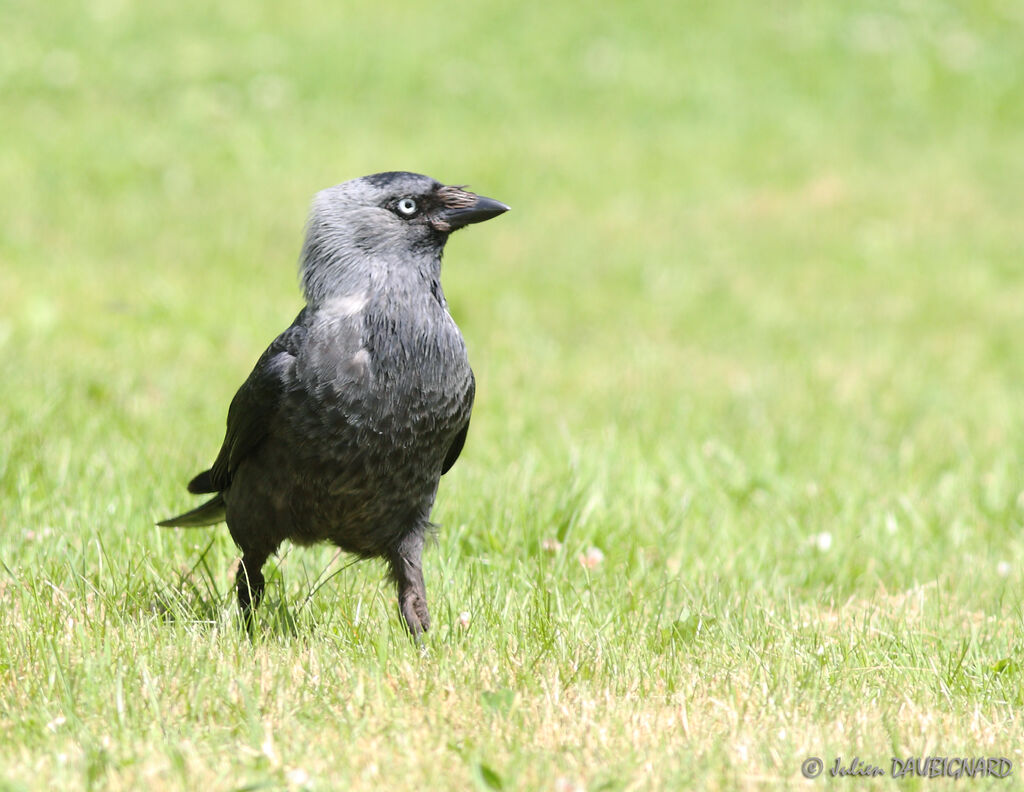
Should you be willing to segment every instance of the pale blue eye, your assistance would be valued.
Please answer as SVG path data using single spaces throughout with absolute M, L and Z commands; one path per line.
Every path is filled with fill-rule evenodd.
M 407 197 L 398 201 L 397 208 L 400 213 L 407 216 L 411 216 L 416 213 L 418 207 L 416 201 Z

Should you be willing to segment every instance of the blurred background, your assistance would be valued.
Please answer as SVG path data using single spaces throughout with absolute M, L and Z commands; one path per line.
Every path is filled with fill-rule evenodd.
M 481 382 L 464 485 L 498 498 L 502 473 L 540 465 L 532 493 L 555 487 L 580 459 L 606 459 L 587 481 L 640 478 L 619 518 L 641 525 L 640 542 L 663 547 L 680 544 L 680 505 L 695 497 L 715 519 L 794 530 L 792 522 L 865 510 L 851 525 L 871 533 L 909 492 L 935 510 L 934 494 L 957 488 L 966 524 L 992 512 L 999 530 L 1018 517 L 1020 414 L 1024 148 L 1024 8 L 1018 2 L 598 3 L 585 11 L 529 0 L 507 8 L 488 4 L 225 3 L 152 7 L 112 0 L 82 4 L 5 2 L 0 57 L 0 457 L 7 528 L 70 527 L 83 515 L 108 515 L 92 529 L 149 532 L 151 519 L 183 506 L 182 483 L 217 451 L 228 400 L 266 344 L 302 306 L 294 273 L 308 201 L 319 188 L 371 172 L 404 168 L 470 187 L 514 207 L 501 221 L 454 236 L 446 254 L 445 287 Z M 471 516 L 502 536 L 500 510 Z
M 217 720 L 236 697 L 234 660 L 196 661 L 203 638 L 148 626 L 157 593 L 203 568 L 199 604 L 230 614 L 233 547 L 225 529 L 169 533 L 152 524 L 193 504 L 183 484 L 215 458 L 229 401 L 263 349 L 302 307 L 295 273 L 308 203 L 317 189 L 379 170 L 414 170 L 509 203 L 511 213 L 451 238 L 443 282 L 478 376 L 477 407 L 465 454 L 443 484 L 434 517 L 443 527 L 426 561 L 441 666 L 468 644 L 508 677 L 506 702 L 529 700 L 534 667 L 576 683 L 583 668 L 600 692 L 698 690 L 692 705 L 713 723 L 719 701 L 764 693 L 746 737 L 738 715 L 711 763 L 730 779 L 735 745 L 749 738 L 756 771 L 796 774 L 796 758 L 779 771 L 779 753 L 823 745 L 835 715 L 879 700 L 877 677 L 844 668 L 889 669 L 886 725 L 892 745 L 934 733 L 924 715 L 904 732 L 906 696 L 923 714 L 950 704 L 952 744 L 975 750 L 961 711 L 1019 700 L 1019 636 L 1024 476 L 1021 385 L 1024 374 L 1024 7 L 1020 0 L 755 2 L 426 3 L 151 3 L 0 0 L 0 601 L 13 626 L 0 683 L 34 662 L 43 670 L 14 684 L 3 727 L 45 757 L 46 725 L 64 705 L 49 643 L 19 643 L 38 634 L 84 659 L 60 672 L 85 702 L 74 734 L 99 741 L 115 718 L 107 691 L 125 683 L 129 701 L 149 702 L 132 670 L 141 645 L 153 666 L 182 654 Z M 337 576 L 312 599 L 307 626 L 338 641 L 358 674 L 397 673 L 376 635 L 402 641 L 379 565 L 363 564 Z M 587 768 L 621 761 L 624 779 L 653 754 L 694 773 L 688 728 L 656 728 L 655 752 L 632 740 L 632 721 Z M 297 611 L 332 563 L 332 549 L 287 553 L 271 575 L 271 599 Z M 898 593 L 936 583 L 940 605 L 915 639 L 903 645 Z M 855 600 L 898 623 L 854 640 L 834 608 Z M 227 737 L 202 746 L 193 767 L 249 761 Z M 65 632 L 93 592 L 124 621 L 94 615 Z M 468 661 L 451 688 L 492 685 L 483 664 Z M 132 661 L 115 681 L 105 653 L 122 638 Z M 550 781 L 544 750 L 508 760 Z M 517 744 L 528 744 L 545 718 L 524 717 Z M 141 708 L 124 729 L 163 721 Z M 281 684 L 282 713 L 304 693 Z M 283 716 L 299 752 L 309 734 Z M 768 655 L 788 658 L 765 677 L 755 685 Z M 477 726 L 479 701 L 472 696 L 460 711 Z M 258 714 L 250 714 L 257 756 L 264 737 Z M 932 679 L 927 662 L 952 658 Z

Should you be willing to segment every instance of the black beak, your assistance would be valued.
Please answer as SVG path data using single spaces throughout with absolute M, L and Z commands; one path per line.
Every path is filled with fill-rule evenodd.
M 442 211 L 441 216 L 444 222 L 454 231 L 467 225 L 482 222 L 493 218 L 509 210 L 510 207 L 496 200 L 481 196 L 476 196 L 469 193 L 462 193 L 468 196 L 472 195 L 475 201 L 463 206 L 450 206 Z

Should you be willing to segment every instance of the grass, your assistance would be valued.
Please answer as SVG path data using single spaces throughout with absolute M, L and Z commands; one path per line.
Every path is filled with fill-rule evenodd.
M 1022 773 L 1024 438 L 1021 416 L 1024 213 L 1024 16 L 1014 2 L 770 4 L 607 3 L 581 10 L 528 0 L 508 7 L 443 2 L 383 9 L 308 1 L 281 6 L 4 3 L 0 73 L 0 789 L 740 789 L 815 786 L 799 774 L 805 757 L 867 761 L 889 771 L 892 756 L 1005 756 Z M 421 171 L 509 202 L 514 212 L 454 237 L 446 253 L 445 290 L 468 344 L 480 385 L 465 455 L 443 483 L 433 518 L 442 526 L 425 562 L 435 626 L 420 649 L 405 638 L 381 566 L 350 563 L 330 548 L 286 549 L 275 563 L 254 643 L 237 628 L 230 589 L 236 552 L 224 528 L 166 532 L 152 523 L 190 504 L 183 483 L 216 453 L 228 401 L 262 349 L 300 308 L 294 270 L 306 205 L 319 187 L 394 167 Z M 972 788 L 1011 788 L 1012 780 L 973 780 Z M 905 777 L 900 788 L 931 788 L 932 781 Z

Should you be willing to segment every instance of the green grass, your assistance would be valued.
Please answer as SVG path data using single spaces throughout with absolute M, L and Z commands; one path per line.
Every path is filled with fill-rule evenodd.
M 859 758 L 888 770 L 893 756 L 1007 756 L 1023 774 L 1024 348 L 1024 14 L 1017 2 L 712 3 L 494 4 L 215 3 L 153 7 L 108 0 L 97 4 L 0 2 L 0 739 L 0 789 L 718 789 L 816 786 L 799 775 L 806 756 Z M 237 627 L 230 588 L 236 552 L 224 528 L 167 532 L 152 523 L 193 503 L 183 484 L 217 452 L 228 401 L 264 347 L 301 306 L 294 272 L 307 203 L 318 188 L 385 168 L 417 170 L 509 202 L 512 213 L 454 237 L 446 253 L 445 287 L 478 374 L 477 407 L 465 455 L 443 483 L 433 518 L 442 526 L 425 562 L 434 626 L 420 649 L 406 639 L 381 565 L 349 563 L 330 548 L 286 549 L 269 568 L 268 598 L 252 645 Z M 963 781 L 973 788 L 1011 789 L 1014 780 Z M 900 789 L 932 789 L 932 780 L 902 778 Z M 592 547 L 604 555 L 591 569 L 579 561 Z

